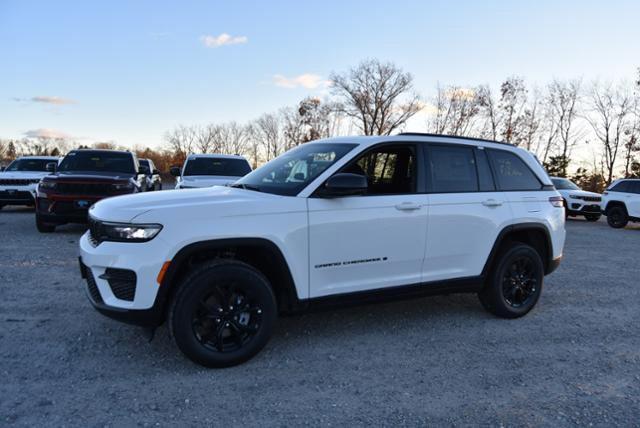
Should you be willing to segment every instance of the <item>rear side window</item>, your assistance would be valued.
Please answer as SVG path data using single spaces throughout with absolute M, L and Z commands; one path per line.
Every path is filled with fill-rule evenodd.
M 431 174 L 431 191 L 435 193 L 466 192 L 475 192 L 479 190 L 474 152 L 472 147 L 460 146 L 431 146 L 428 151 L 429 167 Z
M 610 190 L 610 191 L 619 192 L 630 192 L 630 188 L 629 186 L 630 182 L 626 181 L 622 181 L 614 185 Z
M 630 190 L 631 193 L 640 194 L 640 181 L 631 181 L 633 182 L 629 182 L 629 186 Z
M 540 181 L 522 159 L 515 154 L 507 151 L 490 149 L 488 150 L 499 189 L 503 191 L 516 191 L 539 190 L 543 187 Z

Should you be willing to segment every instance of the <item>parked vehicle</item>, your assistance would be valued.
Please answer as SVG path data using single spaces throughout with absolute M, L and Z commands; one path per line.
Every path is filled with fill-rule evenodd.
M 477 292 L 483 306 L 498 317 L 521 318 L 533 308 L 541 295 L 544 276 L 556 270 L 562 257 L 565 236 L 563 200 L 534 156 L 521 148 L 484 140 L 410 133 L 391 136 L 336 138 L 307 143 L 291 150 L 227 187 L 148 193 L 104 200 L 90 208 L 90 227 L 80 240 L 81 272 L 87 283 L 88 298 L 98 311 L 113 318 L 150 327 L 159 326 L 166 319 L 177 346 L 193 361 L 211 367 L 229 366 L 248 360 L 264 347 L 272 333 L 277 315 L 323 306 L 415 295 L 460 292 Z
M 172 167 L 170 173 L 177 178 L 175 189 L 183 189 L 209 187 L 218 185 L 223 186 L 229 185 L 236 181 L 241 177 L 251 172 L 251 167 L 248 162 L 244 157 L 237 155 L 205 154 L 198 154 L 196 155 L 189 155 L 182 169 L 179 167 Z
M 58 165 L 54 162 L 47 164 L 47 168 L 52 174 L 44 177 L 38 185 L 36 195 L 36 226 L 41 233 L 52 233 L 58 225 L 69 223 L 86 223 L 88 208 L 99 200 L 112 196 L 141 192 L 146 186 L 146 171 L 144 167 L 140 167 L 134 154 L 126 151 L 80 149 L 69 152 Z
M 155 165 L 151 159 L 139 159 L 139 165 L 147 170 L 146 177 L 146 191 L 157 191 L 162 190 L 162 180 L 160 175 L 160 171 L 155 167 Z
M 635 222 L 640 222 L 640 179 L 620 179 L 615 181 L 607 188 L 603 194 L 602 206 L 609 225 L 614 228 L 624 228 L 630 221 Z
M 567 217 L 584 216 L 587 221 L 598 221 L 601 216 L 601 209 L 600 205 L 602 198 L 600 194 L 583 190 L 569 179 L 557 177 L 551 177 L 553 183 L 556 189 L 560 193 L 564 200 Z
M 0 171 L 0 209 L 8 205 L 34 206 L 35 202 L 35 196 L 36 186 L 44 176 L 50 174 L 46 169 L 47 164 L 53 162 L 58 162 L 60 158 L 49 156 L 25 156 L 17 159 L 12 162 L 5 168 Z

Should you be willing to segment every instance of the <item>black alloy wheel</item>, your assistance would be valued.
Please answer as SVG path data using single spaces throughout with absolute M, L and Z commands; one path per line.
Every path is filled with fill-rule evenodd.
M 628 218 L 627 213 L 625 208 L 621 206 L 615 206 L 608 209 L 607 214 L 607 223 L 613 228 L 624 228 L 628 223 Z
M 536 277 L 534 263 L 530 257 L 523 256 L 515 259 L 511 262 L 509 267 L 504 273 L 502 280 L 502 289 L 505 302 L 515 308 L 519 308 L 527 304 L 530 299 L 534 296 L 537 289 L 538 281 Z

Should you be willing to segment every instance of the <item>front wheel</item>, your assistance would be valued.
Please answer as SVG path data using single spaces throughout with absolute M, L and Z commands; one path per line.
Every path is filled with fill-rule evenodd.
M 539 299 L 543 285 L 544 267 L 539 254 L 534 248 L 524 244 L 515 244 L 500 253 L 496 264 L 489 275 L 483 289 L 479 294 L 479 298 L 485 309 L 497 316 L 504 318 L 517 318 L 525 315 L 534 307 Z
M 594 222 L 598 221 L 601 217 L 601 215 L 599 214 L 587 214 L 589 215 L 585 215 L 585 219 L 589 222 Z
M 608 209 L 606 214 L 607 216 L 607 223 L 613 228 L 624 228 L 628 223 L 628 216 L 625 208 L 621 206 L 615 206 Z
M 43 222 L 39 215 L 37 213 L 36 215 L 36 224 L 37 230 L 41 233 L 51 233 L 55 231 L 56 227 L 56 225 L 48 223 Z
M 277 306 L 274 294 L 267 279 L 258 271 L 249 265 L 238 261 L 228 260 L 219 260 L 202 265 L 185 279 L 171 305 L 169 316 L 169 326 L 173 337 L 180 350 L 193 361 L 204 366 L 220 368 L 236 365 L 247 361 L 259 352 L 266 344 L 271 336 L 277 315 Z

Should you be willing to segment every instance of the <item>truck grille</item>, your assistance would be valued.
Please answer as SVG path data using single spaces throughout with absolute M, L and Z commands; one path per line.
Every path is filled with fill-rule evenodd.
M 106 195 L 112 193 L 112 185 L 108 183 L 72 183 L 58 182 L 56 185 L 56 192 L 62 194 L 85 195 Z
M 601 202 L 602 197 L 584 196 L 580 198 L 582 199 L 582 200 L 590 202 Z
M 22 186 L 26 186 L 26 185 L 39 183 L 40 179 L 0 179 L 0 185 L 7 186 L 11 185 Z

